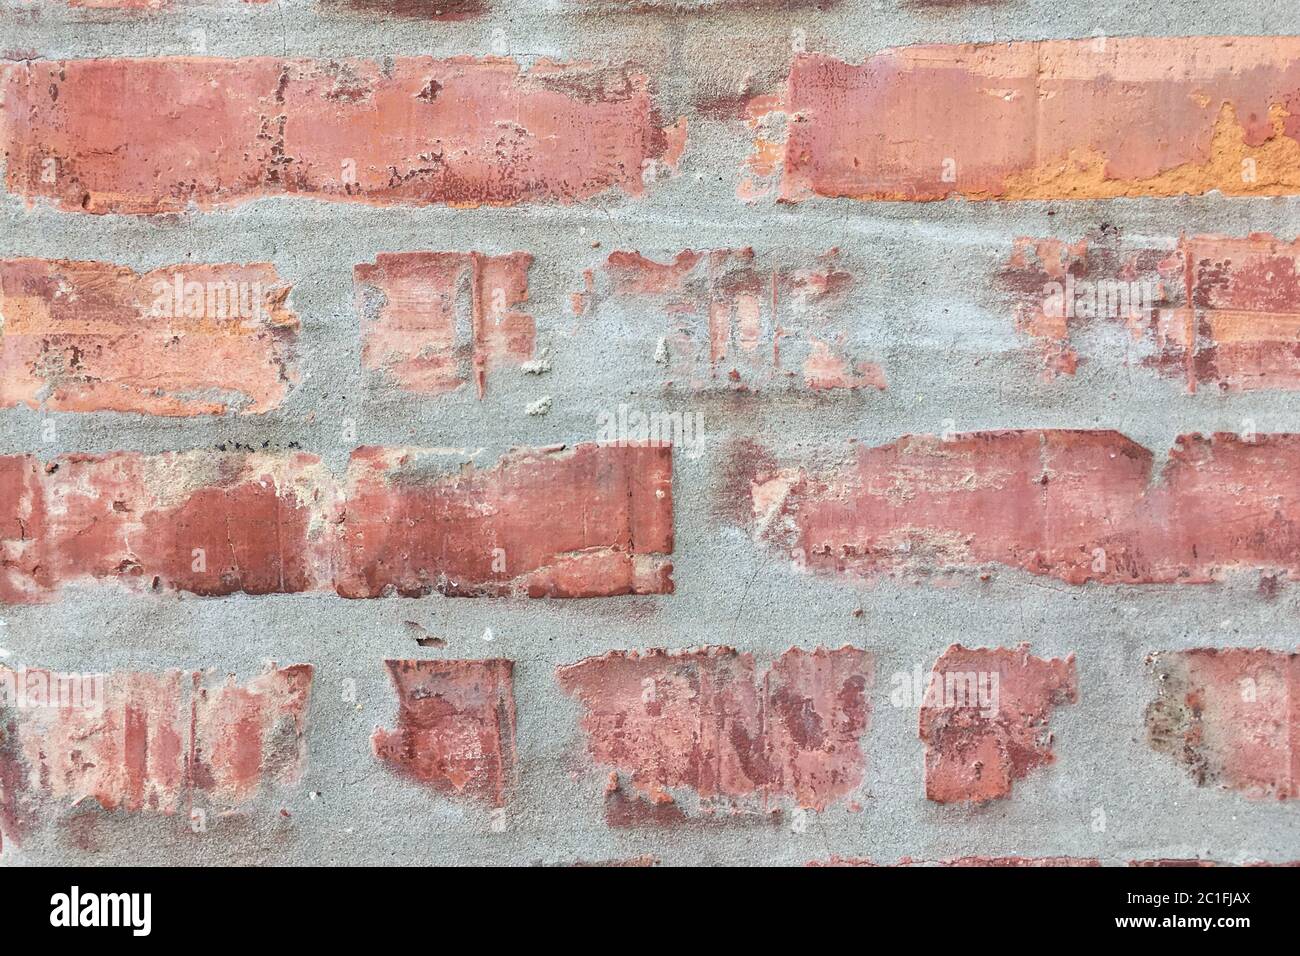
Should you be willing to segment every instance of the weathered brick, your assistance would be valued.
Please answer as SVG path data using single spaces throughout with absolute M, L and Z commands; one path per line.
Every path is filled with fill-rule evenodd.
M 378 255 L 376 263 L 356 266 L 357 307 L 362 319 L 362 363 L 365 368 L 381 372 L 404 390 L 434 395 L 451 391 L 472 380 L 482 398 L 489 370 L 504 365 L 517 365 L 533 358 L 535 339 L 534 317 L 515 308 L 527 299 L 527 274 L 533 258 L 526 252 L 494 257 L 476 253 L 431 252 Z
M 1182 248 L 1190 278 L 1188 298 L 1192 314 L 1187 327 L 1190 341 L 1184 344 L 1190 389 L 1199 382 L 1212 383 L 1225 390 L 1272 388 L 1293 390 L 1300 387 L 1300 241 L 1287 243 L 1266 235 L 1243 237 L 1199 236 L 1187 241 Z
M 795 466 L 756 471 L 749 488 L 755 534 L 810 568 L 862 576 L 889 574 L 919 578 L 1003 565 L 1073 583 L 1207 583 L 1243 569 L 1300 577 L 1300 492 L 1293 478 L 1300 465 L 1300 436 L 1285 434 L 1244 438 L 1229 434 L 1181 436 L 1158 477 L 1149 451 L 1113 431 L 1026 430 L 957 434 L 946 440 L 932 436 L 911 436 L 874 448 L 851 443 L 848 463 L 811 472 Z
M 106 810 L 151 811 L 172 814 L 191 806 L 198 795 L 219 809 L 245 804 L 267 788 L 295 783 L 305 761 L 305 736 L 313 669 L 310 665 L 272 666 L 264 673 L 240 684 L 233 677 L 210 687 L 201 671 L 117 672 L 100 675 L 59 673 L 31 668 L 0 671 L 0 822 L 5 836 L 16 842 L 47 816 L 92 799 Z
M 1229 195 L 1279 195 L 1300 193 L 1300 120 L 1292 107 L 1300 89 L 1300 39 L 1291 37 L 1134 37 L 915 46 L 884 51 L 854 65 L 825 54 L 802 54 L 795 58 L 783 97 L 762 100 L 750 111 L 758 142 L 740 189 L 749 199 L 776 185 L 780 199 L 795 202 L 814 195 L 872 200 L 933 200 L 958 195 L 973 199 L 1075 199 L 1196 194 L 1217 190 Z M 771 112 L 785 120 L 784 140 Z
M 344 488 L 317 458 L 302 453 L 186 452 L 151 456 L 131 453 L 61 455 L 45 465 L 32 455 L 0 456 L 0 603 L 29 603 L 50 600 L 65 586 L 112 580 L 135 590 L 181 590 L 203 595 L 290 593 L 332 589 L 349 598 L 440 593 L 449 596 L 508 595 L 579 597 L 671 593 L 673 526 L 671 447 L 583 444 L 512 452 L 491 469 L 477 470 L 447 452 L 370 448 L 355 451 Z
M 1158 695 L 1146 710 L 1147 738 L 1154 750 L 1168 754 L 1184 765 L 1198 785 L 1240 790 L 1251 796 L 1290 799 L 1300 796 L 1300 706 L 1300 654 L 1271 650 L 1201 648 L 1153 654 L 1150 663 L 1158 682 Z
M 347 514 L 342 524 L 336 588 L 345 598 L 376 597 L 390 592 L 408 596 L 438 592 L 448 596 L 523 594 L 535 597 L 582 597 L 670 592 L 673 542 L 671 447 L 585 445 L 513 452 L 490 469 L 478 470 L 471 465 L 454 474 L 440 453 L 406 449 L 361 448 L 354 453 L 347 479 Z
M 694 391 L 721 389 L 748 391 L 787 387 L 815 390 L 885 388 L 885 376 L 877 364 L 850 355 L 846 344 L 844 299 L 855 280 L 842 264 L 836 248 L 824 253 L 811 266 L 791 266 L 766 255 L 762 263 L 751 248 L 682 251 L 665 263 L 634 252 L 618 251 L 609 255 L 599 276 L 591 270 L 584 274 L 584 289 L 570 296 L 574 313 L 597 321 L 615 305 L 632 310 L 651 308 L 662 316 L 657 359 L 670 385 Z
M 967 648 L 955 643 L 935 662 L 929 685 L 932 692 L 920 709 L 919 734 L 925 745 L 926 798 L 939 803 L 982 802 L 1010 795 L 1014 783 L 1038 767 L 1053 761 L 1052 736 L 1046 727 L 1052 708 L 1077 701 L 1077 682 L 1073 654 L 1063 660 L 1031 657 L 1026 643 L 1018 648 Z
M 153 213 L 238 204 L 264 196 L 299 195 L 328 200 L 391 203 L 471 205 L 583 200 L 614 188 L 638 196 L 658 166 L 674 167 L 685 143 L 685 120 L 663 129 L 652 104 L 647 77 L 631 69 L 540 61 L 526 71 L 509 59 L 399 57 L 387 61 L 256 58 L 189 58 L 26 61 L 4 65 L 6 180 L 9 190 L 30 200 L 48 198 L 65 209 L 95 213 Z
M 300 323 L 286 303 L 290 290 L 269 264 L 176 265 L 143 273 L 101 262 L 54 261 L 31 258 L 0 261 L 0 408 L 21 404 L 53 411 L 116 411 L 177 416 L 238 412 L 257 413 L 276 407 L 299 377 L 293 354 Z
M 760 674 L 752 656 L 722 646 L 684 651 L 615 651 L 560 668 L 557 675 L 563 689 L 582 703 L 585 713 L 581 721 L 593 761 L 613 770 L 606 794 L 608 820 L 612 825 L 671 824 L 694 817 L 683 791 L 694 791 L 700 814 L 766 812 L 788 805 L 821 811 L 855 791 L 865 778 L 865 759 L 859 741 L 867 730 L 874 665 L 866 652 L 847 646 L 834 650 L 789 650 Z
M 398 699 L 396 730 L 376 729 L 371 740 L 376 757 L 397 772 L 440 792 L 468 796 L 503 807 L 515 776 L 515 706 L 513 696 L 513 661 L 498 659 L 481 660 L 390 660 L 385 662 Z
M 318 589 L 329 583 L 329 522 L 335 520 L 332 479 L 316 457 L 300 454 L 192 452 L 151 456 L 125 452 L 100 455 L 68 454 L 43 464 L 33 456 L 0 457 L 0 484 L 13 493 L 4 499 L 0 521 L 0 602 L 19 603 L 46 601 L 67 585 L 111 580 L 134 590 L 182 590 L 204 595 L 287 593 Z
M 1166 376 L 1183 380 L 1190 392 L 1205 384 L 1227 391 L 1266 389 L 1294 390 L 1300 387 L 1300 242 L 1287 243 L 1261 233 L 1245 237 L 1199 236 L 1169 242 L 1168 247 L 1125 248 L 1111 234 L 1068 242 L 1052 239 L 1020 238 L 1000 280 L 1014 294 L 1017 329 L 1031 338 L 1042 354 L 1046 377 L 1074 373 L 1081 361 L 1070 338 L 1079 328 L 1110 321 L 1127 327 L 1140 362 Z

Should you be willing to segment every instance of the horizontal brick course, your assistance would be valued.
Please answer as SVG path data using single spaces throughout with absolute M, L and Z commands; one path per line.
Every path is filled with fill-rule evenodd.
M 845 464 L 825 471 L 764 465 L 748 476 L 753 532 L 808 568 L 857 576 L 896 575 L 915 579 L 1007 567 L 1076 584 L 1094 581 L 1108 584 L 1209 583 L 1241 569 L 1300 577 L 1300 491 L 1293 478 L 1300 464 L 1300 437 L 1288 434 L 1242 437 L 1231 434 L 1181 436 L 1165 466 L 1157 475 L 1151 451 L 1112 431 L 1026 430 L 909 437 L 875 448 L 852 444 Z
M 133 453 L 60 456 L 45 464 L 32 455 L 0 456 L 0 488 L 6 492 L 0 512 L 0 602 L 27 603 L 52 600 L 64 586 L 112 581 L 136 592 L 181 590 L 203 595 L 290 593 L 331 590 L 349 599 L 401 595 L 576 597 L 672 593 L 673 512 L 670 446 L 587 445 L 516 451 L 491 468 L 446 473 L 439 468 L 459 468 L 462 460 L 416 449 L 358 448 L 346 475 L 337 480 L 317 457 L 302 453 L 189 452 L 150 456 Z M 588 516 L 582 524 L 570 520 L 576 512 Z
M 974 199 L 1078 199 L 1199 194 L 1216 189 L 1229 195 L 1288 195 L 1300 192 L 1300 127 L 1290 107 L 1300 89 L 1300 40 L 1290 37 L 1104 38 L 922 46 L 886 50 L 857 65 L 815 52 L 795 57 L 785 94 L 759 103 L 788 117 L 788 135 L 783 143 L 761 138 L 743 194 L 752 197 L 766 179 L 776 178 L 779 199 L 796 202 L 815 195 L 870 200 L 934 200 L 956 195 Z
M 662 124 L 655 112 L 645 75 L 633 70 L 541 61 L 525 73 L 511 59 L 483 58 L 312 61 L 262 57 L 243 59 L 191 58 L 30 61 L 3 66 L 8 190 L 31 199 L 46 198 L 73 212 L 145 214 L 238 204 L 264 196 L 301 195 L 324 200 L 464 206 L 587 199 L 612 189 L 641 195 L 643 168 L 661 161 L 672 168 L 685 144 L 686 122 Z

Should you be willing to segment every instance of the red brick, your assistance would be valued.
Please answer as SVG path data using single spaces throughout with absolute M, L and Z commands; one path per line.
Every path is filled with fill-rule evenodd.
M 578 597 L 671 593 L 673 531 L 671 447 L 584 444 L 515 451 L 484 471 L 419 450 L 366 448 L 355 451 L 344 490 L 316 457 L 299 453 L 69 454 L 43 465 L 34 455 L 0 456 L 0 603 L 30 603 L 50 600 L 66 585 L 113 581 L 137 591 L 183 590 L 202 595 L 289 593 L 332 589 L 347 597 L 439 593 L 449 596 L 508 595 Z
M 40 464 L 32 455 L 0 456 L 0 578 L 0 603 L 7 604 L 37 599 L 49 585 L 49 570 L 41 564 L 45 530 L 45 498 L 42 482 L 43 472 Z
M 1183 243 L 1182 250 L 1190 277 L 1188 294 L 1192 315 L 1187 327 L 1190 341 L 1183 345 L 1191 390 L 1198 382 L 1213 383 L 1225 390 L 1278 389 L 1294 390 L 1300 388 L 1300 241 L 1287 243 L 1266 235 L 1252 235 L 1243 239 L 1201 235 Z
M 840 262 L 839 250 L 831 249 L 809 268 L 759 260 L 751 248 L 680 251 L 672 260 L 663 263 L 634 252 L 621 251 L 610 254 L 600 277 L 588 271 L 584 290 L 570 296 L 575 314 L 598 320 L 605 305 L 622 302 L 660 312 L 669 383 L 695 391 L 721 389 L 749 391 L 788 387 L 816 390 L 885 388 L 884 374 L 876 364 L 849 355 L 842 329 L 849 324 L 844 301 L 855 280 Z
M 1154 654 L 1150 662 L 1158 680 L 1158 695 L 1146 711 L 1148 741 L 1155 750 L 1170 755 L 1184 765 L 1198 785 L 1240 790 L 1251 796 L 1290 800 L 1300 795 L 1300 654 L 1260 649 L 1197 649 Z
M 1026 643 L 1018 648 L 967 648 L 955 643 L 934 664 L 930 686 L 935 692 L 920 709 L 919 734 L 925 745 L 926 798 L 939 803 L 982 802 L 1010 795 L 1014 782 L 1025 777 L 1034 769 L 1055 760 L 1051 750 L 1052 734 L 1045 729 L 1053 707 L 1077 701 L 1077 681 L 1073 654 L 1063 660 L 1031 657 Z M 972 678 L 980 689 L 972 696 Z
M 511 204 L 534 201 L 576 202 L 616 188 L 636 196 L 643 192 L 643 176 L 663 165 L 673 168 L 685 144 L 685 120 L 665 130 L 654 110 L 645 75 L 630 69 L 541 61 L 525 72 L 511 59 L 402 57 L 386 61 L 257 58 L 96 59 L 10 63 L 3 68 L 8 190 L 29 199 L 48 198 L 64 209 L 97 213 L 155 213 L 236 204 L 267 196 L 289 195 L 377 204 Z
M 812 472 L 795 466 L 759 472 L 749 485 L 755 533 L 812 569 L 864 576 L 887 574 L 918 578 L 1005 566 L 1073 583 L 1204 583 L 1222 579 L 1230 572 L 1251 569 L 1300 577 L 1300 492 L 1293 478 L 1300 466 L 1300 435 L 1260 435 L 1252 441 L 1228 434 L 1182 436 L 1157 477 L 1151 452 L 1113 431 L 1026 430 L 960 434 L 947 441 L 931 436 L 911 436 L 874 448 L 853 444 L 846 464 Z
M 432 252 L 378 255 L 376 263 L 356 266 L 357 307 L 362 317 L 362 363 L 365 368 L 382 372 L 402 389 L 429 395 L 452 391 L 473 379 L 482 398 L 488 370 L 505 365 L 518 365 L 533 358 L 535 339 L 534 318 L 515 309 L 528 298 L 527 275 L 533 257 L 521 252 L 503 256 L 488 256 L 477 253 Z
M 1185 381 L 1190 392 L 1205 384 L 1227 391 L 1266 389 L 1295 390 L 1300 386 L 1300 242 L 1288 243 L 1260 233 L 1242 238 L 1199 236 L 1170 243 L 1170 248 L 1124 249 L 1110 236 L 1067 243 L 1056 239 L 1020 238 L 1000 279 L 1014 293 L 1017 329 L 1031 338 L 1042 354 L 1046 377 L 1074 373 L 1080 361 L 1070 337 L 1081 327 L 1112 321 L 1127 327 L 1146 364 L 1166 376 Z M 1149 292 L 1143 307 L 1116 308 L 1098 292 L 1118 292 L 1121 283 L 1132 304 L 1135 289 Z
M 684 651 L 614 651 L 557 670 L 562 688 L 581 702 L 586 712 L 581 721 L 594 762 L 613 771 L 607 797 L 641 806 L 640 811 L 612 802 L 606 816 L 612 824 L 675 823 L 694 817 L 682 801 L 682 790 L 695 791 L 702 814 L 769 811 L 788 804 L 821 811 L 855 791 L 865 778 L 865 759 L 859 743 L 868 726 L 873 665 L 868 653 L 847 646 L 836 650 L 789 650 L 760 675 L 752 657 L 722 646 Z
M 311 665 L 271 666 L 266 672 L 240 685 L 232 678 L 210 688 L 201 672 L 116 672 L 101 676 L 100 691 L 83 682 L 82 706 L 38 706 L 43 699 L 22 692 L 36 681 L 91 680 L 95 675 L 62 675 L 38 669 L 9 670 L 0 666 L 0 687 L 9 688 L 0 700 L 0 820 L 8 837 L 16 842 L 50 813 L 93 799 L 106 810 L 149 811 L 171 814 L 188 808 L 200 794 L 215 807 L 244 805 L 268 787 L 290 785 L 298 780 L 305 760 L 305 729 L 313 671 Z
M 1198 194 L 1217 189 L 1229 195 L 1279 195 L 1300 193 L 1300 120 L 1293 105 L 1300 90 L 1300 39 L 1289 37 L 1143 37 L 918 46 L 884 51 L 854 65 L 824 54 L 796 56 L 786 92 L 779 102 L 762 101 L 752 112 L 751 124 L 760 130 L 758 149 L 740 189 L 745 197 L 761 193 L 770 178 L 779 176 L 779 198 L 793 202 L 814 195 L 872 200 L 934 200 L 957 194 L 973 199 L 1073 199 Z M 765 110 L 783 115 L 789 123 L 786 140 L 769 133 Z M 1242 175 L 1246 159 L 1255 163 L 1254 182 Z M 952 181 L 944 181 L 946 159 L 954 162 Z
M 0 458 L 0 484 L 14 493 L 4 503 L 0 526 L 0 599 L 6 603 L 47 601 L 64 585 L 112 580 L 133 590 L 181 590 L 203 595 L 290 593 L 323 587 L 329 580 L 328 522 L 334 520 L 333 483 L 315 456 L 303 455 L 195 452 L 151 456 L 125 452 L 102 455 L 69 454 L 42 465 L 33 455 Z
M 410 596 L 439 592 L 448 596 L 524 594 L 535 597 L 581 597 L 672 592 L 670 555 L 673 549 L 671 447 L 584 445 L 512 452 L 492 468 L 448 473 L 433 451 L 363 448 L 354 452 L 347 480 L 347 516 L 342 524 L 337 591 L 346 598 L 376 597 L 390 592 Z
M 269 264 L 178 265 L 143 273 L 105 263 L 17 259 L 0 262 L 0 371 L 0 407 L 23 405 L 55 411 L 115 411 L 178 416 L 239 412 L 260 413 L 276 407 L 299 377 L 292 357 L 300 322 L 286 304 L 290 289 Z
M 390 660 L 385 662 L 398 699 L 396 730 L 376 729 L 371 740 L 375 756 L 397 772 L 439 792 L 467 796 L 503 807 L 515 776 L 515 708 L 513 696 L 513 661 L 498 659 L 481 660 Z

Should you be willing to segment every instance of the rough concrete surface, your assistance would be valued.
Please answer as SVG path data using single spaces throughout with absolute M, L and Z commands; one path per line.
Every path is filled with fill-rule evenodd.
M 143 271 L 181 263 L 273 263 L 302 326 L 295 349 L 302 380 L 265 414 L 183 417 L 10 408 L 0 411 L 0 454 L 208 449 L 230 443 L 315 454 L 339 477 L 355 445 L 444 447 L 487 467 L 511 448 L 597 440 L 601 418 L 625 403 L 643 410 L 699 412 L 703 441 L 673 454 L 673 593 L 571 599 L 427 596 L 345 600 L 329 590 L 259 595 L 142 594 L 76 582 L 50 603 L 0 606 L 0 664 L 92 673 L 202 669 L 249 680 L 269 662 L 315 666 L 300 780 L 266 787 L 233 810 L 214 800 L 201 833 L 188 816 L 63 805 L 4 849 L 3 864 L 564 864 L 650 858 L 665 864 L 800 864 L 833 858 L 936 861 L 971 856 L 1099 858 L 1106 865 L 1161 858 L 1286 862 L 1300 859 L 1297 803 L 1199 783 L 1147 740 L 1146 711 L 1158 694 L 1149 654 L 1204 647 L 1296 650 L 1300 592 L 1294 580 L 1262 595 L 1256 569 L 1231 570 L 1209 585 L 1068 583 L 1008 566 L 979 574 L 857 577 L 801 569 L 755 540 L 744 521 L 750 492 L 732 457 L 737 440 L 759 440 L 780 464 L 834 457 L 851 437 L 870 447 L 904 436 L 999 429 L 1115 429 L 1153 452 L 1159 468 L 1179 435 L 1192 432 L 1300 433 L 1300 390 L 1195 391 L 1136 362 L 1089 360 L 1074 375 L 1048 380 L 998 277 L 1020 236 L 1078 239 L 1111 228 L 1135 247 L 1173 248 L 1180 235 L 1269 233 L 1290 242 L 1300 230 L 1300 196 L 905 202 L 812 198 L 794 205 L 736 198 L 754 133 L 725 110 L 699 109 L 709 99 L 777 91 L 796 43 L 855 62 L 888 47 L 929 43 L 1139 36 L 1283 35 L 1297 26 L 1286 0 L 1188 0 L 1172 5 L 1065 4 L 1032 0 L 957 5 L 847 0 L 818 7 L 710 5 L 628 12 L 603 3 L 493 1 L 483 14 L 454 20 L 390 15 L 374 4 L 176 2 L 169 10 L 118 12 L 3 0 L 0 49 L 7 58 L 160 57 L 203 56 L 352 57 L 487 55 L 639 64 L 665 123 L 688 116 L 688 142 L 676 174 L 664 172 L 637 198 L 615 190 L 573 203 L 460 208 L 261 198 L 233 208 L 157 216 L 91 215 L 0 196 L 0 258 L 96 259 Z M 590 758 L 581 702 L 561 688 L 556 669 L 611 651 L 726 645 L 753 655 L 762 673 L 789 648 L 866 649 L 874 663 L 863 777 L 852 798 L 818 811 L 698 816 L 665 825 L 610 826 L 604 814 L 608 767 Z M 886 388 L 665 391 L 655 361 L 663 313 L 610 295 L 591 316 L 575 316 L 570 298 L 616 249 L 667 262 L 680 251 L 750 247 L 760 263 L 810 266 L 834 246 L 853 279 L 837 322 L 846 350 L 883 368 Z M 353 267 L 402 251 L 530 252 L 527 306 L 548 371 L 496 368 L 481 399 L 473 388 L 414 395 L 362 367 Z M 1015 648 L 1026 641 L 1037 658 L 1076 657 L 1078 701 L 1051 709 L 1052 760 L 1017 779 L 1009 796 L 978 804 L 928 800 L 918 709 L 890 703 L 891 674 L 929 670 L 950 645 Z M 395 726 L 398 708 L 385 660 L 512 659 L 516 734 L 511 791 L 500 808 L 424 786 L 374 757 L 372 733 Z M 1081 352 L 1126 354 L 1126 330 L 1094 325 L 1082 332 Z

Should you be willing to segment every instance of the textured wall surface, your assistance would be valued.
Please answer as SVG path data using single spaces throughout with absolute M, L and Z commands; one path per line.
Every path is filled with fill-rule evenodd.
M 1296 862 L 1300 854 L 1300 46 L 1290 1 L 1192 0 L 1152 6 L 1010 0 L 537 0 L 0 0 L 0 863 L 321 863 L 644 864 Z

